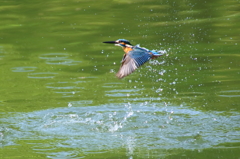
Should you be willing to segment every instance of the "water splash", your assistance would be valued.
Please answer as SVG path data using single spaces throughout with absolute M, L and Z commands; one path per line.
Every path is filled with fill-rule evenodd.
M 16 114 L 12 117 L 1 119 L 2 123 L 9 123 L 11 127 L 5 124 L 3 126 L 7 128 L 8 132 L 4 131 L 0 131 L 2 141 L 4 138 L 4 145 L 10 145 L 15 144 L 15 140 L 28 139 L 49 140 L 49 143 L 39 143 L 35 145 L 35 149 L 39 147 L 48 149 L 51 144 L 55 148 L 69 147 L 70 149 L 66 153 L 72 154 L 71 148 L 80 147 L 83 152 L 87 152 L 96 151 L 100 149 L 114 149 L 125 148 L 127 156 L 130 158 L 138 153 L 143 153 L 143 151 L 154 151 L 155 148 L 164 149 L 184 148 L 185 149 L 205 149 L 213 146 L 217 147 L 219 144 L 227 142 L 238 142 L 239 138 L 237 130 L 239 121 L 238 114 L 233 112 L 226 116 L 221 114 L 221 112 L 203 112 L 191 109 L 184 105 L 178 106 L 172 106 L 171 103 L 151 103 L 147 102 L 139 103 L 129 103 L 123 104 L 113 104 L 97 106 L 74 107 L 76 103 L 71 107 L 52 109 L 27 113 Z M 61 140 L 61 144 L 56 143 L 51 141 L 52 136 L 57 139 Z M 59 151 L 58 155 L 62 156 Z

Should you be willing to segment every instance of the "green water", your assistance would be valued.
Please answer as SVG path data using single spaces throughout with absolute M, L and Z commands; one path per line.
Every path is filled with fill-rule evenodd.
M 92 0 L 60 1 L 1 1 L 0 10 L 0 94 L 0 157 L 5 159 L 36 158 L 126 158 L 130 159 L 144 158 L 205 158 L 236 159 L 240 157 L 240 108 L 240 20 L 240 0 L 225 1 L 221 0 L 201 1 L 190 0 L 148 1 L 96 1 Z M 120 38 L 128 39 L 132 44 L 140 44 L 146 48 L 161 50 L 166 52 L 163 56 L 144 65 L 132 74 L 121 80 L 117 79 L 115 75 L 119 68 L 123 52 L 120 47 L 104 44 L 103 41 L 116 40 Z

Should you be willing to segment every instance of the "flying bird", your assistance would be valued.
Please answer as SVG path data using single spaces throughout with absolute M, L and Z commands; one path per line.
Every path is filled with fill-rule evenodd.
M 128 40 L 124 39 L 119 39 L 115 41 L 106 41 L 102 43 L 115 44 L 115 46 L 119 46 L 122 47 L 122 48 L 125 53 L 122 59 L 120 68 L 116 75 L 119 79 L 123 78 L 134 72 L 135 70 L 145 63 L 151 59 L 153 59 L 163 55 L 159 52 L 157 52 L 153 50 L 149 50 L 143 47 L 141 47 L 138 45 L 132 45 Z

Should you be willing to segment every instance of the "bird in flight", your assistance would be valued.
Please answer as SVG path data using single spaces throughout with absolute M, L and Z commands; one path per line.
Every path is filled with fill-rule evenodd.
M 128 40 L 124 39 L 119 39 L 115 41 L 106 41 L 102 43 L 115 44 L 115 46 L 119 46 L 122 47 L 122 48 L 125 53 L 122 59 L 120 68 L 117 74 L 116 75 L 119 79 L 123 78 L 134 72 L 135 70 L 145 63 L 151 59 L 153 59 L 163 55 L 159 52 L 153 51 L 155 50 L 149 50 L 138 45 L 133 46 Z

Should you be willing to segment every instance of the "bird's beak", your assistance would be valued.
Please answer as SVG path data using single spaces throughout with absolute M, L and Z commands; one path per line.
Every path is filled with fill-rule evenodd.
M 104 42 L 103 43 L 113 44 L 116 44 L 116 41 L 106 41 Z

